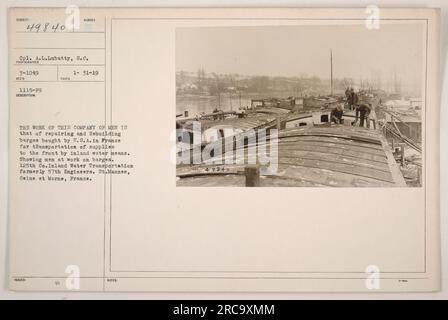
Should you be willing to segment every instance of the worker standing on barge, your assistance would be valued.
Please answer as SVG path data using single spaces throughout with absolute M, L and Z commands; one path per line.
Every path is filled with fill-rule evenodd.
M 359 97 L 357 93 L 352 89 L 351 92 L 351 96 L 352 110 L 356 110 L 357 106 L 358 108 Z
M 371 110 L 371 104 L 369 103 L 366 104 L 362 103 L 356 108 L 355 121 L 355 125 L 358 121 L 358 117 L 360 121 L 359 125 L 360 127 L 364 127 L 364 122 L 366 122 L 366 127 L 369 128 L 370 128 L 370 122 L 369 117 Z
M 346 103 L 350 110 L 351 105 L 350 104 L 351 94 L 350 87 L 347 87 L 345 91 L 346 101 Z

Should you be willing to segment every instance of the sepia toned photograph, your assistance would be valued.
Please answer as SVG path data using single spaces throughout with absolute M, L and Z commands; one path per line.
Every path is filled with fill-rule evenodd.
M 446 104 L 446 80 L 442 83 L 446 8 L 390 8 L 372 4 L 350 8 L 268 7 L 127 7 L 107 7 L 10 7 L 5 18 L 5 98 L 5 175 L 4 263 L 3 287 L 8 297 L 36 297 L 37 292 L 61 298 L 115 295 L 210 297 L 315 297 L 372 298 L 381 297 L 436 297 L 445 295 L 441 239 L 447 232 L 439 197 L 443 193 L 444 128 L 447 122 L 440 106 Z M 275 304 L 227 304 L 209 306 L 180 303 L 169 305 L 163 313 L 174 316 L 279 315 Z
M 206 27 L 176 28 L 176 172 L 177 186 L 290 187 L 421 187 L 423 182 L 424 136 L 426 33 L 422 21 L 389 21 L 370 28 L 362 21 L 322 25 Z

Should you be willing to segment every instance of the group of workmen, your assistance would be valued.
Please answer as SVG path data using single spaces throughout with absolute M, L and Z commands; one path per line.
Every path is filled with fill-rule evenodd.
M 359 97 L 352 87 L 348 87 L 345 92 L 346 99 L 346 103 L 348 110 L 355 110 L 355 120 L 350 124 L 357 125 L 359 119 L 359 126 L 363 128 L 365 124 L 368 129 L 370 126 L 369 116 L 371 111 L 372 105 L 369 103 L 359 103 Z M 342 118 L 344 113 L 344 108 L 342 104 L 338 104 L 334 109 L 332 109 L 330 117 L 332 123 L 340 124 L 344 123 Z

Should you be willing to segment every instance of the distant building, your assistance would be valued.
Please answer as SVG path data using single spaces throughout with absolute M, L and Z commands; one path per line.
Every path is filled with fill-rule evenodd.
M 422 136 L 421 113 L 421 99 L 412 98 L 408 100 L 391 100 L 384 103 L 388 110 L 392 111 L 396 116 L 393 118 L 391 114 L 386 114 L 386 121 L 390 123 L 394 120 L 397 127 L 402 134 L 416 142 L 421 144 Z

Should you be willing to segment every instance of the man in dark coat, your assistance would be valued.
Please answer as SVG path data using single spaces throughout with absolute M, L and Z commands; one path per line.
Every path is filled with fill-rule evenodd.
M 356 109 L 358 105 L 359 99 L 358 94 L 352 89 L 351 93 L 351 97 L 352 109 Z
M 371 105 L 370 103 L 364 104 L 366 103 L 363 103 L 356 107 L 355 124 L 358 120 L 358 117 L 360 121 L 359 125 L 360 127 L 364 127 L 364 122 L 366 122 L 366 125 L 368 129 L 370 126 L 369 121 L 369 117 L 371 110 Z
M 342 120 L 343 112 L 343 108 L 339 104 L 333 109 L 332 110 L 330 115 L 331 121 L 332 123 L 341 124 L 343 123 L 343 118 Z
M 353 89 L 350 87 L 345 91 L 346 99 L 349 110 L 352 110 L 352 105 Z
M 345 91 L 346 101 L 348 105 L 349 103 L 350 98 L 351 94 L 350 89 L 348 86 Z

